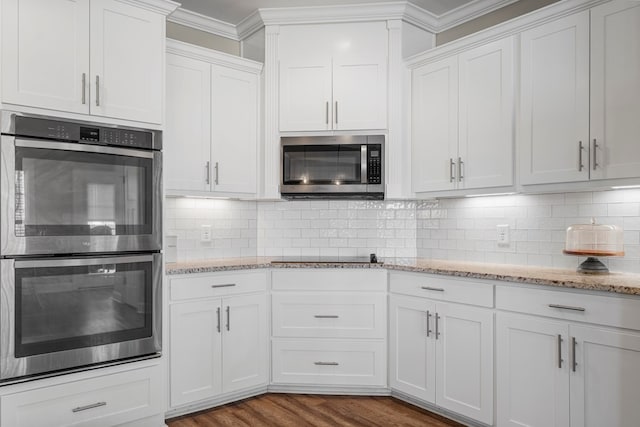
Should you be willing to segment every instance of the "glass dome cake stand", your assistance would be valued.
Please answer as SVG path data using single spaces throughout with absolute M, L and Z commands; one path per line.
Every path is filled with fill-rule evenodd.
M 576 272 L 587 274 L 609 274 L 608 267 L 597 258 L 599 257 L 624 256 L 623 231 L 620 227 L 613 225 L 607 225 L 597 224 L 592 217 L 591 224 L 578 224 L 568 227 L 566 233 L 565 247 L 563 251 L 564 254 L 578 256 L 587 256 L 586 260 L 578 266 Z

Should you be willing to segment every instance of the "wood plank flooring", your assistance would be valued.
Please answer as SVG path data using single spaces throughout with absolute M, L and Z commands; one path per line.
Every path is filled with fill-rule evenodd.
M 180 427 L 257 426 L 300 427 L 304 426 L 327 427 L 347 426 L 352 427 L 406 427 L 462 427 L 462 425 L 390 397 L 332 396 L 318 395 L 266 394 L 261 396 L 244 400 L 187 416 L 167 420 L 168 427 Z

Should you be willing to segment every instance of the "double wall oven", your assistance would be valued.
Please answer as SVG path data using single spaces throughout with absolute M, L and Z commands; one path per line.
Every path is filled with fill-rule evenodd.
M 99 364 L 156 356 L 161 351 L 161 320 L 162 240 L 161 132 L 64 121 L 3 111 L 0 115 L 2 129 L 0 156 L 0 382 L 54 374 L 72 369 L 82 369 Z

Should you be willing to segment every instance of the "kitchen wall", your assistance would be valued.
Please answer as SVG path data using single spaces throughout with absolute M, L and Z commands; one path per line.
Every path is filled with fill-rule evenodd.
M 215 50 L 238 56 L 240 55 L 240 42 L 227 38 L 171 22 L 167 22 L 166 27 L 166 36 L 169 38 Z
M 374 252 L 381 257 L 416 257 L 485 262 L 575 268 L 583 259 L 562 255 L 566 229 L 570 224 L 588 223 L 593 216 L 599 223 L 623 226 L 626 257 L 603 259 L 613 271 L 640 272 L 640 189 L 625 190 L 535 195 L 518 195 L 415 201 L 318 201 L 262 202 L 179 198 L 166 198 L 165 221 L 165 235 L 178 235 L 178 260 L 248 256 L 362 256 Z M 496 225 L 508 224 L 510 228 L 510 245 L 498 247 Z M 200 242 L 201 225 L 212 225 L 212 242 Z

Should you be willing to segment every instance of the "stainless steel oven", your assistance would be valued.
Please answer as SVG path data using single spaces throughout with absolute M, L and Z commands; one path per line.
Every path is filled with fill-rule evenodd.
M 0 297 L 0 381 L 42 374 L 157 353 L 161 348 L 161 300 L 162 262 L 160 253 L 136 255 L 0 259 L 1 292 Z
M 0 177 L 0 255 L 9 256 L 78 253 L 103 253 L 123 251 L 152 251 L 161 249 L 161 213 L 162 192 L 161 179 L 162 165 L 160 132 L 75 122 L 70 122 L 30 116 L 4 111 L 1 116 L 2 126 Z

